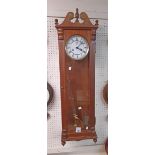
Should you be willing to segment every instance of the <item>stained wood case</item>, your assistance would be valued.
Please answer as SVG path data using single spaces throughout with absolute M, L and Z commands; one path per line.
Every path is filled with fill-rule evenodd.
M 78 140 L 89 139 L 93 139 L 95 143 L 97 140 L 97 136 L 95 130 L 95 55 L 96 49 L 95 51 L 96 42 L 95 44 L 96 36 L 96 30 L 98 27 L 98 23 L 96 20 L 95 26 L 91 23 L 86 13 L 82 12 L 79 16 L 78 9 L 76 9 L 76 13 L 69 12 L 66 17 L 62 24 L 58 24 L 58 20 L 55 20 L 56 27 L 58 32 L 59 54 L 60 71 L 61 99 L 62 124 L 62 144 L 63 146 L 67 141 Z M 69 57 L 66 53 L 65 47 L 67 42 L 70 37 L 75 36 L 73 35 L 78 35 L 84 38 L 87 42 L 89 46 L 89 51 L 86 57 L 81 60 L 75 60 Z M 84 22 L 78 22 L 80 17 Z M 71 21 L 75 18 L 75 22 Z

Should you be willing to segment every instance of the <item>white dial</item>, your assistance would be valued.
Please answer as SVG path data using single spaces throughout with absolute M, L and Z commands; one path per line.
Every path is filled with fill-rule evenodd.
M 87 41 L 82 36 L 78 35 L 73 35 L 75 36 L 70 37 L 67 42 L 66 45 L 65 49 L 68 56 L 73 59 L 75 60 L 79 60 L 84 59 L 87 55 L 89 51 L 89 46 Z

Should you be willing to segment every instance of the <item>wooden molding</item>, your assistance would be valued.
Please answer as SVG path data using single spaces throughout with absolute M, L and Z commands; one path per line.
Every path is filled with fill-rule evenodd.
M 56 28 L 60 28 L 69 29 L 71 28 L 78 29 L 76 28 L 81 29 L 90 28 L 97 29 L 98 27 L 98 20 L 96 20 L 94 26 L 91 22 L 88 16 L 85 12 L 81 12 L 79 15 L 78 9 L 76 9 L 76 13 L 75 14 L 72 12 L 68 12 L 63 22 L 61 23 L 63 24 L 59 24 L 58 21 L 58 19 L 55 19 L 55 24 Z M 75 22 L 71 21 L 75 18 Z M 79 18 L 80 19 L 82 20 L 81 24 L 80 22 Z

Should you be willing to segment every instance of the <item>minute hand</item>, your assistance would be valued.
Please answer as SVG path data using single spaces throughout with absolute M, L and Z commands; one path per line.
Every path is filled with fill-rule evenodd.
M 78 49 L 79 47 L 79 46 L 83 44 L 84 43 L 79 42 L 81 43 L 78 45 Z

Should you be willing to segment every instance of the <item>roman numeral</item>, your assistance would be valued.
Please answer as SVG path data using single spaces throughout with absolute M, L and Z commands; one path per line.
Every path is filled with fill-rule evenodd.
M 81 44 L 85 44 L 85 42 L 84 41 L 80 41 Z

